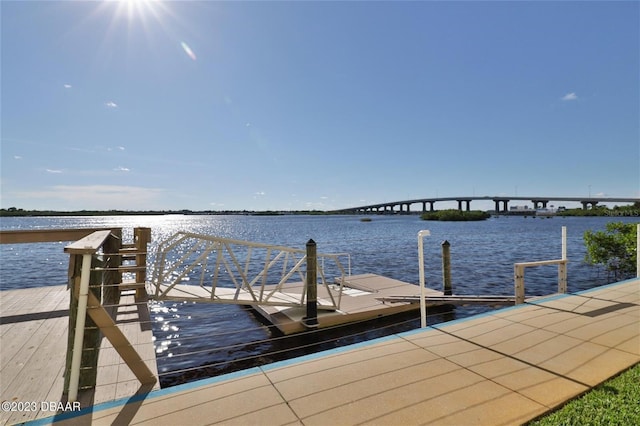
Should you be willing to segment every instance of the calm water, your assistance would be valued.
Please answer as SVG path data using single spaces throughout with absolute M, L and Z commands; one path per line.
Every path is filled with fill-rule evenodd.
M 90 227 L 123 227 L 125 241 L 130 240 L 133 226 L 152 227 L 152 252 L 158 242 L 180 230 L 304 249 L 310 237 L 316 241 L 319 253 L 351 253 L 352 274 L 374 273 L 412 283 L 418 283 L 417 232 L 428 228 L 432 235 L 425 239 L 425 270 L 427 286 L 441 288 L 441 243 L 446 239 L 451 243 L 452 277 L 455 294 L 513 294 L 513 264 L 517 262 L 556 259 L 561 257 L 561 226 L 567 226 L 569 268 L 568 279 L 569 291 L 578 291 L 609 282 L 607 274 L 584 263 L 583 233 L 588 229 L 601 230 L 611 218 L 541 218 L 502 217 L 480 222 L 425 222 L 414 216 L 373 216 L 372 222 L 362 222 L 359 216 L 171 216 L 17 218 L 1 218 L 1 229 L 38 229 Z M 152 316 L 158 361 L 163 386 L 223 373 L 419 327 L 418 313 L 291 337 L 284 337 L 254 314 L 252 310 L 232 305 L 211 305 L 169 302 L 152 304 Z M 65 284 L 68 260 L 62 249 L 67 243 L 0 245 L 0 290 Z M 526 271 L 526 295 L 541 295 L 553 293 L 557 287 L 557 266 L 532 268 Z M 430 317 L 429 322 L 435 323 L 476 314 L 491 309 L 486 307 L 459 307 Z M 615 218 L 622 221 L 637 222 L 637 218 Z

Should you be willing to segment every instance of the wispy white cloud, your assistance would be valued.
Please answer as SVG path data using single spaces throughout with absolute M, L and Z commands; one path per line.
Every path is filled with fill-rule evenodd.
M 258 196 L 263 196 L 267 194 L 263 191 L 259 191 L 254 194 Z
M 129 168 L 120 166 L 113 169 L 115 171 L 125 172 L 129 172 L 130 170 Z
M 105 103 L 105 107 L 106 106 L 109 108 L 117 108 L 118 106 L 115 102 L 111 101 L 109 101 Z
M 63 171 L 58 169 L 45 169 L 46 172 L 54 174 L 58 174 L 63 173 Z
M 164 198 L 164 189 L 132 186 L 104 185 L 59 185 L 40 190 L 17 192 L 11 194 L 14 198 L 47 200 L 52 204 L 57 205 L 62 202 L 69 210 L 82 209 L 96 209 L 105 210 L 112 209 L 135 210 L 146 210 L 159 208 Z
M 579 99 L 575 92 L 571 92 L 569 93 L 568 93 L 561 98 L 564 101 L 571 101 Z
M 118 146 L 117 148 L 122 151 L 126 150 L 125 149 L 125 147 L 123 146 Z
M 12 157 L 16 160 L 20 160 L 24 157 L 18 155 L 14 155 L 14 157 Z
M 68 84 L 64 84 L 64 86 L 62 86 L 66 89 L 68 89 L 72 88 L 72 85 Z

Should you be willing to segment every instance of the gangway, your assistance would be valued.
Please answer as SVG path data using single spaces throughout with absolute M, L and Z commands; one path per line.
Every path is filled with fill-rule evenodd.
M 303 307 L 306 303 L 307 250 L 180 231 L 161 242 L 157 249 L 152 278 L 148 292 L 154 300 L 190 301 L 211 303 L 289 307 Z M 317 286 L 324 289 L 322 298 L 318 298 L 318 310 L 339 310 L 343 286 L 334 283 L 342 283 L 345 277 L 350 275 L 350 257 L 347 253 L 329 254 L 317 253 Z M 348 267 L 347 272 L 339 259 L 347 257 Z

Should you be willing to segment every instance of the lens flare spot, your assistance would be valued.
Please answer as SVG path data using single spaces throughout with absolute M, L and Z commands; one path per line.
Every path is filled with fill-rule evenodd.
M 195 61 L 197 58 L 195 54 L 191 49 L 185 42 L 181 42 L 181 46 L 184 51 L 191 59 Z

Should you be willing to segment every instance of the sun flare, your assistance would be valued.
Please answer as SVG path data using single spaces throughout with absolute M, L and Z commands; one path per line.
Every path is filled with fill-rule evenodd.
M 155 6 L 161 2 L 157 0 L 112 0 L 119 3 L 118 8 L 118 15 L 125 15 L 128 19 L 132 19 L 136 17 L 142 17 L 146 14 L 151 13 L 155 14 Z

